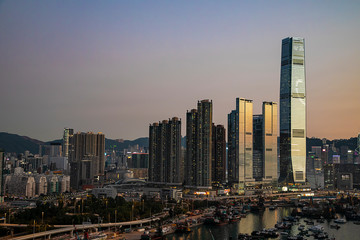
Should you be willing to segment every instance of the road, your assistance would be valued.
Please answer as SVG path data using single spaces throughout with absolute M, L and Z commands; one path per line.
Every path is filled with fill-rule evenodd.
M 76 226 L 70 225 L 56 225 L 53 227 L 57 227 L 60 229 L 48 230 L 50 231 L 39 232 L 34 234 L 30 234 L 18 237 L 12 238 L 15 240 L 23 240 L 44 237 L 51 237 L 52 235 L 64 233 L 72 233 L 75 229 L 78 230 L 82 230 L 96 228 L 106 228 L 128 226 L 147 224 L 148 223 L 159 220 L 167 214 L 164 213 L 160 215 L 158 215 L 155 217 L 132 221 L 115 223 L 110 223 L 92 224 L 74 225 Z M 27 226 L 29 225 L 21 224 L 0 224 L 0 227 L 3 226 L 11 225 L 13 227 L 20 227 Z

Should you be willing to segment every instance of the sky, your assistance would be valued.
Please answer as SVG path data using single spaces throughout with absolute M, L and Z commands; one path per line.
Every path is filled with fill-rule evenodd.
M 69 127 L 77 131 L 103 132 L 107 138 L 135 139 L 148 136 L 149 124 L 176 116 L 182 118 L 183 136 L 186 128 L 186 111 L 195 108 L 198 100 L 209 99 L 213 100 L 213 120 L 215 124 L 223 124 L 227 129 L 227 114 L 235 108 L 235 98 L 240 97 L 254 100 L 254 114 L 260 114 L 263 100 L 279 102 L 281 39 L 292 36 L 305 37 L 305 53 L 307 100 L 307 136 L 332 139 L 355 137 L 360 131 L 360 1 L 150 1 L 22 1 L 0 1 L 0 131 L 23 135 L 45 141 L 61 138 L 65 127 Z

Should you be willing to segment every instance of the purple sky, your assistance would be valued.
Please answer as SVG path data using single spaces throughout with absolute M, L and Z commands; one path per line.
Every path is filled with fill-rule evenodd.
M 127 1 L 0 1 L 0 79 L 1 83 L 0 106 L 0 131 L 25 135 L 42 140 L 61 139 L 63 127 L 71 127 L 78 131 L 101 131 L 109 138 L 134 139 L 148 135 L 148 124 L 176 116 L 182 118 L 183 134 L 186 126 L 185 112 L 196 107 L 197 100 L 213 99 L 214 123 L 227 125 L 227 115 L 235 106 L 236 96 L 254 100 L 254 113 L 260 113 L 262 101 L 279 101 L 281 39 L 290 36 L 305 37 L 308 116 L 308 137 L 345 138 L 356 136 L 360 131 L 360 1 L 321 1 Z

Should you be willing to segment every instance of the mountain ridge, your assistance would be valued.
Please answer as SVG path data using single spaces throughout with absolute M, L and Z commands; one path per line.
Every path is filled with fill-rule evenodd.
M 62 143 L 62 139 L 58 139 L 46 142 L 41 141 L 27 136 L 22 136 L 17 134 L 13 134 L 5 132 L 0 132 L 0 149 L 3 149 L 7 152 L 18 153 L 23 153 L 27 150 L 34 154 L 39 154 L 39 145 L 44 145 L 52 143 Z M 105 138 L 105 149 L 110 150 L 114 150 L 121 151 L 132 146 L 137 145 L 141 148 L 147 148 L 149 143 L 149 137 L 141 137 L 133 140 L 126 140 L 120 141 L 112 139 Z M 343 139 L 327 140 L 327 144 L 330 144 L 334 142 L 337 148 L 344 145 L 348 146 L 350 150 L 355 150 L 357 143 L 357 137 L 347 139 Z M 321 138 L 310 137 L 312 138 L 307 138 L 307 152 L 311 151 L 311 146 L 321 146 L 322 142 Z M 181 141 L 183 147 L 186 147 L 186 136 L 184 136 Z

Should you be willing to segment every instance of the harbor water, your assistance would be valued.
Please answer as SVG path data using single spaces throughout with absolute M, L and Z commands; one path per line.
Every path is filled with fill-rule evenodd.
M 192 229 L 192 233 L 180 234 L 175 233 L 167 236 L 167 240 L 213 240 L 211 239 L 220 240 L 230 240 L 228 239 L 236 240 L 239 233 L 245 233 L 250 234 L 254 231 L 261 230 L 265 228 L 273 228 L 275 224 L 279 221 L 281 222 L 284 217 L 290 216 L 292 208 L 278 208 L 274 210 L 269 210 L 268 207 L 265 211 L 258 213 L 251 213 L 247 214 L 246 218 L 242 218 L 240 221 L 220 226 L 206 225 L 201 225 Z M 334 224 L 334 220 L 328 221 L 326 219 L 324 223 L 319 223 L 314 220 L 315 225 L 320 225 L 324 227 L 325 232 L 327 232 L 329 237 L 335 237 L 335 239 L 343 240 L 352 239 L 350 240 L 360 239 L 360 226 L 355 224 L 351 221 L 344 224 L 340 224 L 340 229 L 332 229 L 329 224 Z M 300 225 L 293 225 L 289 233 L 289 236 L 295 236 L 299 233 L 298 226 Z M 305 218 L 299 219 L 299 224 L 305 225 L 307 229 L 311 227 L 304 222 Z M 311 235 L 310 237 L 306 237 L 306 239 L 315 239 Z M 278 239 L 282 239 L 281 235 Z

